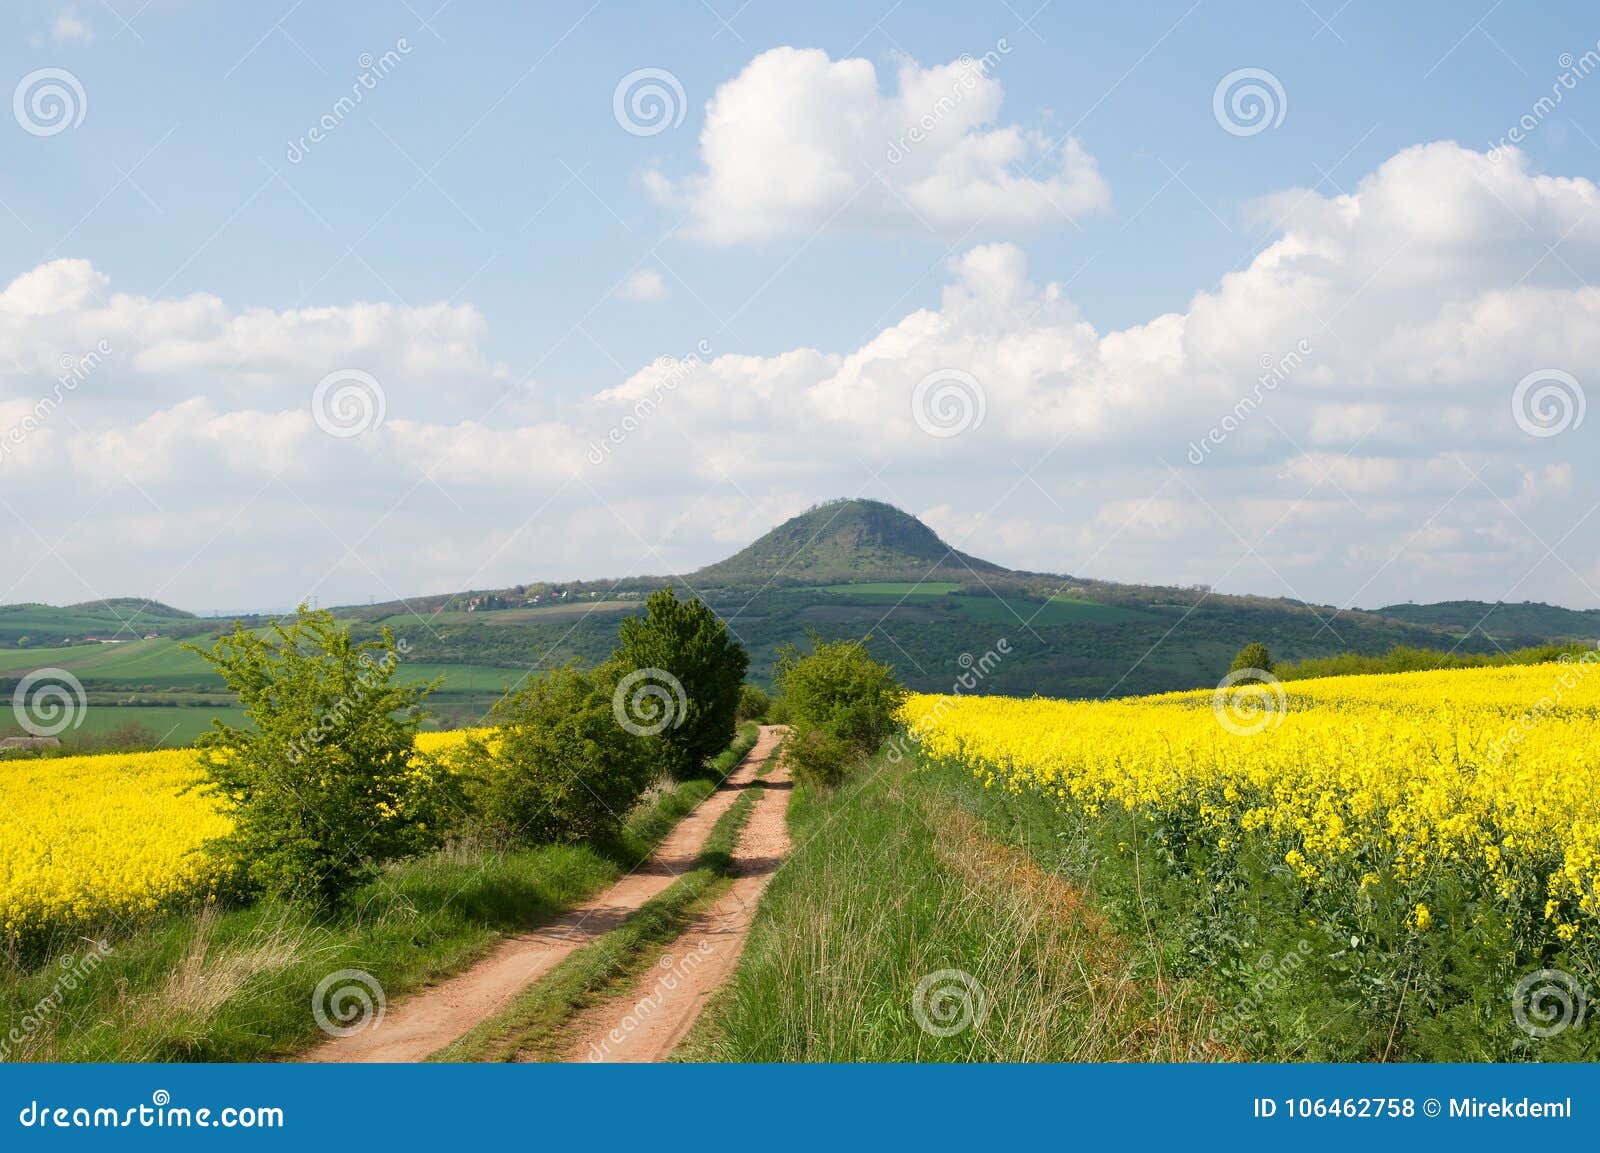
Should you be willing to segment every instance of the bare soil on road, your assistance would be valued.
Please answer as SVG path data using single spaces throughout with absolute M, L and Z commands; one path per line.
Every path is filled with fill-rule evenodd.
M 463 972 L 389 1007 L 378 1027 L 328 1041 L 306 1053 L 301 1060 L 316 1062 L 417 1062 L 444 1048 L 505 1006 L 517 994 L 557 966 L 565 957 L 615 928 L 691 868 L 709 832 L 772 755 L 784 733 L 782 726 L 762 726 L 758 742 L 718 789 L 675 827 L 648 860 L 599 896 L 576 907 L 542 928 L 506 939 L 484 959 Z M 777 796 L 786 799 L 788 792 L 775 789 L 765 796 L 750 822 L 755 825 Z M 747 829 L 738 853 L 741 862 L 752 830 Z M 782 833 L 782 807 L 777 818 Z
M 733 880 L 730 888 L 667 948 L 658 965 L 621 996 L 583 1013 L 573 1024 L 575 1040 L 567 1056 L 568 1061 L 664 1062 L 689 1031 L 713 994 L 732 973 L 744 947 L 762 892 L 792 848 L 785 817 L 792 785 L 782 768 L 767 778 L 754 781 L 749 787 L 763 789 L 733 855 Z

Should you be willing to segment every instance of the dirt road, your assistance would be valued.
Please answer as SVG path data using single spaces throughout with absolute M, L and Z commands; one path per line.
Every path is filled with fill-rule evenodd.
M 733 885 L 669 947 L 654 971 L 647 973 L 626 994 L 584 1013 L 574 1024 L 577 1039 L 567 1056 L 569 1061 L 654 1062 L 665 1060 L 693 1026 L 711 995 L 729 977 L 742 952 L 760 896 L 791 848 L 785 820 L 791 784 L 782 770 L 750 786 L 763 789 L 733 857 Z
M 331 1040 L 308 1052 L 302 1060 L 317 1062 L 417 1062 L 454 1042 L 575 951 L 615 927 L 690 869 L 711 828 L 775 751 L 784 730 L 778 726 L 763 726 L 757 744 L 721 786 L 678 824 L 647 862 L 603 893 L 538 930 L 506 939 L 486 958 L 462 973 L 390 1006 L 378 1027 Z

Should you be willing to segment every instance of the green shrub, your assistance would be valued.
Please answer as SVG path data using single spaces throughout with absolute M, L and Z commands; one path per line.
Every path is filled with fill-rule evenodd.
M 907 693 L 896 681 L 892 668 L 871 658 L 864 643 L 857 641 L 824 642 L 814 637 L 812 654 L 804 655 L 791 645 L 778 653 L 776 676 L 792 733 L 784 747 L 785 758 L 798 780 L 826 787 L 837 785 L 858 760 L 875 752 L 897 726 L 897 713 Z
M 1461 668 L 1498 667 L 1535 664 L 1578 659 L 1593 651 L 1593 646 L 1576 642 L 1548 644 L 1488 654 L 1460 653 L 1403 646 L 1395 646 L 1382 656 L 1368 656 L 1355 653 L 1345 653 L 1323 658 L 1308 658 L 1288 664 L 1280 664 L 1272 671 L 1282 680 L 1348 675 L 1361 675 Z
M 483 825 L 492 839 L 509 844 L 539 844 L 604 840 L 616 836 L 624 819 L 655 778 L 656 770 L 644 741 L 620 727 L 613 714 L 612 697 L 618 679 L 615 665 L 585 673 L 569 665 L 534 679 L 497 705 L 490 716 L 496 728 L 490 740 L 468 740 L 460 758 L 474 780 L 472 791 Z
M 1273 672 L 1274 665 L 1267 646 L 1259 642 L 1253 642 L 1244 646 L 1236 655 L 1229 669 L 1230 673 L 1249 670 L 1254 670 L 1269 674 Z
M 327 611 L 310 611 L 302 604 L 291 626 L 275 625 L 267 638 L 240 626 L 209 650 L 186 645 L 207 660 L 239 698 L 253 727 L 236 729 L 219 720 L 198 742 L 209 789 L 234 806 L 235 830 L 212 846 L 250 890 L 313 899 L 330 906 L 375 873 L 380 864 L 429 848 L 438 840 L 442 785 L 433 765 L 416 757 L 414 741 L 424 699 L 434 686 L 399 686 L 389 683 L 407 647 L 385 629 L 380 639 L 357 644 Z
M 728 633 L 725 625 L 699 598 L 679 602 L 670 586 L 649 596 L 644 614 L 621 622 L 619 646 L 613 658 L 622 673 L 615 700 L 617 721 L 632 732 L 650 737 L 661 767 L 676 780 L 699 774 L 707 760 L 729 744 L 733 738 L 748 654 Z
M 735 721 L 740 723 L 752 720 L 764 720 L 771 705 L 771 700 L 767 693 L 755 685 L 745 684 L 741 686 Z

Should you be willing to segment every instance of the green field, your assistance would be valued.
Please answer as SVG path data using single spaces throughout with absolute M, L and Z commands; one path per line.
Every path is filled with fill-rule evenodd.
M 199 735 L 208 730 L 214 717 L 219 717 L 232 724 L 243 724 L 244 711 L 236 706 L 200 705 L 187 706 L 165 705 L 103 705 L 92 702 L 81 712 L 82 724 L 58 734 L 63 743 L 69 745 L 103 736 L 123 727 L 138 724 L 153 733 L 164 747 L 183 747 L 192 744 Z M 15 724 L 8 710 L 0 713 L 0 737 L 27 735 Z
M 896 598 L 908 596 L 941 596 L 956 592 L 962 587 L 956 582 L 865 582 L 825 586 L 821 591 L 838 594 L 846 594 L 853 597 L 889 597 Z
M 65 669 L 84 681 L 105 681 L 124 686 L 147 686 L 163 688 L 200 686 L 213 687 L 222 684 L 198 656 L 182 649 L 177 641 L 165 638 L 120 643 L 10 649 L 0 649 L 0 674 L 23 674 L 46 666 Z
M 1058 596 L 1044 603 L 1011 597 L 1004 598 L 990 595 L 967 595 L 952 598 L 967 615 L 976 619 L 997 624 L 1014 624 L 1019 620 L 1029 622 L 1032 626 L 1074 624 L 1111 624 L 1148 621 L 1147 614 L 1101 603 Z
M 575 618 L 593 614 L 610 614 L 640 610 L 643 604 L 641 600 L 593 600 L 583 599 L 529 607 L 473 611 L 449 610 L 421 617 L 430 626 L 479 624 L 490 627 Z M 399 614 L 384 619 L 381 623 L 395 631 L 397 635 L 405 635 L 405 629 L 417 627 L 419 618 L 409 614 Z
M 35 670 L 52 667 L 65 670 L 81 682 L 87 702 L 82 725 L 59 734 L 66 745 L 89 742 L 114 730 L 136 724 L 155 734 L 165 746 L 186 746 L 209 727 L 213 715 L 236 723 L 244 718 L 219 678 L 199 656 L 168 637 L 123 643 L 0 649 L 0 681 L 16 680 Z M 476 724 L 506 690 L 524 678 L 525 669 L 484 665 L 404 661 L 394 674 L 398 683 L 425 683 L 443 678 L 428 703 L 442 727 Z M 0 736 L 23 735 L 8 711 L 0 715 Z

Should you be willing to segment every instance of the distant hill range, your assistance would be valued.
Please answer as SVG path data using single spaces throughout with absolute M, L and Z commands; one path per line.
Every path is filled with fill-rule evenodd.
M 894 663 L 905 682 L 921 690 L 947 690 L 968 666 L 1003 643 L 1008 650 L 985 680 L 985 688 L 1000 693 L 1086 696 L 1161 691 L 1214 684 L 1243 643 L 1260 639 L 1282 660 L 1354 652 L 1377 656 L 1398 645 L 1479 653 L 1558 640 L 1600 638 L 1600 611 L 1466 602 L 1352 611 L 1290 599 L 1218 594 L 1207 589 L 1118 584 L 1065 575 L 1012 570 L 957 550 L 916 517 L 883 502 L 852 499 L 826 502 L 791 518 L 723 561 L 679 575 L 535 585 L 347 610 L 410 635 L 418 630 L 414 610 L 429 617 L 429 630 L 413 640 L 434 660 L 514 663 L 545 652 L 544 663 L 602 660 L 614 642 L 617 616 L 637 612 L 646 593 L 667 583 L 706 599 L 753 653 L 752 675 L 767 678 L 778 648 L 813 633 L 827 638 L 866 637 L 876 656 Z
M 1008 569 L 956 550 L 915 517 L 880 501 L 840 500 L 816 506 L 773 529 L 728 559 L 682 575 L 593 581 L 545 582 L 336 609 L 364 631 L 387 625 L 411 644 L 415 662 L 506 669 L 508 681 L 529 668 L 602 660 L 614 645 L 619 617 L 639 611 L 648 592 L 668 583 L 707 600 L 752 653 L 752 675 L 765 680 L 779 648 L 814 633 L 826 638 L 861 637 L 915 689 L 943 691 L 987 653 L 999 654 L 982 687 L 997 693 L 1066 696 L 1119 695 L 1214 685 L 1242 644 L 1262 640 L 1281 661 L 1352 651 L 1376 656 L 1398 645 L 1476 653 L 1559 640 L 1600 638 L 1600 612 L 1526 603 L 1450 602 L 1355 611 L 1279 598 L 1216 594 L 1204 588 L 1131 585 Z M 126 639 L 152 630 L 165 639 L 213 632 L 221 625 L 157 603 L 128 598 L 56 609 L 37 605 L 0 607 L 0 647 L 56 645 L 66 638 Z M 97 688 L 116 690 L 122 683 L 107 667 Z
M 0 647 L 59 645 L 69 640 L 137 640 L 153 632 L 163 635 L 194 635 L 208 628 L 194 614 L 151 600 L 129 597 L 90 601 L 61 607 L 32 603 L 0 606 Z
M 1470 601 L 1450 601 L 1424 605 L 1400 604 L 1385 607 L 1376 611 L 1393 619 L 1440 629 L 1455 634 L 1486 633 L 1495 637 L 1588 640 L 1600 639 L 1600 609 L 1578 610 L 1534 602 L 1517 603 Z

